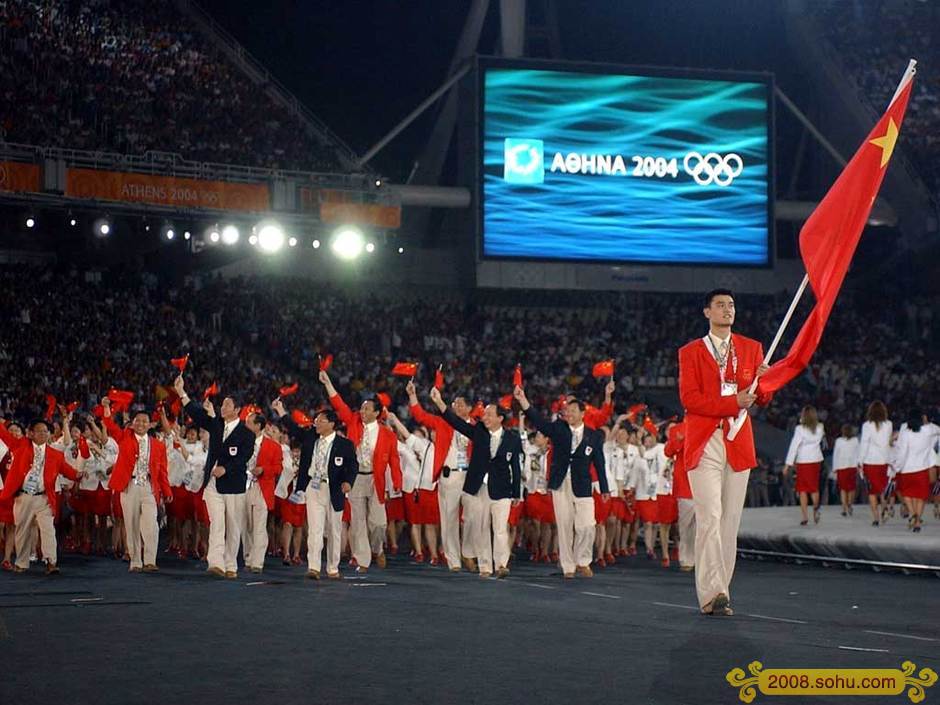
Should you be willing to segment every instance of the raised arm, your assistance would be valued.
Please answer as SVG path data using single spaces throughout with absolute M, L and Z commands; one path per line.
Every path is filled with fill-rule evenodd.
M 349 407 L 338 393 L 333 384 L 327 371 L 321 370 L 319 374 L 319 381 L 323 384 L 330 403 L 340 419 L 348 428 L 355 414 Z
M 190 399 L 185 390 L 183 376 L 179 375 L 174 382 L 174 386 L 175 390 L 179 396 L 186 412 L 192 419 L 195 425 L 208 431 L 212 425 L 211 417 L 208 414 L 195 400 Z

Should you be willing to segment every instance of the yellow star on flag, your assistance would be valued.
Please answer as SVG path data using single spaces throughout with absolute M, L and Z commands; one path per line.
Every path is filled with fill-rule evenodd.
M 889 117 L 889 121 L 885 135 L 868 142 L 881 148 L 882 152 L 880 166 L 883 167 L 887 164 L 891 157 L 899 134 L 898 128 L 892 117 Z

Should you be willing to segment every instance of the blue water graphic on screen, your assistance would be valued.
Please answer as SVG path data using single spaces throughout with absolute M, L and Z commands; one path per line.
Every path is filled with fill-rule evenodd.
M 520 68 L 489 68 L 485 69 L 482 138 L 482 250 L 483 257 L 755 266 L 769 264 L 768 237 L 769 83 L 634 75 L 616 75 Z

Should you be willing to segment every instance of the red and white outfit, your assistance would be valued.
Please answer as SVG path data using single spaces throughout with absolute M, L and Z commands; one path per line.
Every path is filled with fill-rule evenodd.
M 9 472 L 13 457 L 6 444 L 0 441 L 0 490 L 2 490 L 4 482 Z M 0 525 L 14 525 L 13 508 L 13 498 L 0 500 Z
M 365 426 L 359 413 L 353 412 L 337 393 L 328 398 L 339 418 L 347 426 L 347 436 L 356 446 L 359 465 L 358 476 L 347 498 L 350 506 L 349 542 L 358 567 L 364 570 L 371 566 L 372 555 L 383 555 L 387 522 L 384 505 L 385 499 L 386 469 L 390 468 L 393 489 L 401 489 L 402 480 L 397 438 L 391 430 L 375 421 Z
M 678 548 L 680 567 L 694 567 L 695 520 L 694 503 L 684 456 L 684 443 L 685 423 L 678 423 L 670 428 L 664 450 L 665 454 L 673 460 L 673 495 L 677 503 L 679 541 Z
M 823 459 L 822 444 L 824 437 L 824 430 L 821 423 L 817 423 L 815 429 L 811 429 L 801 423 L 796 426 L 786 457 L 785 464 L 796 468 L 796 492 L 818 493 L 820 484 L 820 472 Z
M 893 425 L 889 419 L 877 425 L 872 421 L 867 421 L 862 425 L 859 455 L 859 461 L 862 465 L 862 469 L 869 487 L 869 495 L 882 496 L 888 484 L 888 466 L 890 451 L 890 443 L 893 430 Z
M 294 484 L 299 468 L 292 455 L 289 444 L 281 444 L 282 460 L 282 471 L 278 479 L 275 489 L 275 504 L 277 513 L 282 522 L 297 528 L 304 526 L 306 521 L 306 505 L 302 503 L 294 503 L 287 500 L 294 490 Z
M 269 541 L 267 526 L 268 513 L 275 510 L 274 494 L 276 483 L 282 471 L 283 456 L 280 443 L 262 433 L 257 435 L 253 454 L 247 465 L 246 474 L 246 500 L 245 523 L 241 534 L 245 561 L 248 568 L 254 572 L 260 572 L 263 568 Z M 260 475 L 255 475 L 253 471 L 261 468 Z
M 760 342 L 735 334 L 724 340 L 709 332 L 706 336 L 688 343 L 679 350 L 679 394 L 685 413 L 684 455 L 695 506 L 696 533 L 695 546 L 695 567 L 696 589 L 700 606 L 704 608 L 720 593 L 730 598 L 730 586 L 736 560 L 737 536 L 747 488 L 750 469 L 756 465 L 756 455 L 750 416 L 746 417 L 734 441 L 726 438 L 731 425 L 740 412 L 735 394 L 750 387 L 763 360 L 763 351 Z M 765 406 L 773 395 L 765 393 L 757 386 L 757 403 Z
M 525 513 L 529 518 L 544 523 L 555 524 L 555 517 L 553 503 L 551 495 L 548 490 L 548 448 L 541 449 L 529 440 L 525 434 L 521 433 L 522 446 L 525 454 L 522 472 L 522 476 L 526 487 Z
M 860 443 L 859 439 L 853 436 L 852 438 L 839 437 L 834 443 L 833 452 L 833 467 L 835 471 L 839 490 L 852 493 L 856 492 L 859 460 Z
M 476 505 L 472 497 L 464 495 L 463 488 L 472 445 L 466 437 L 456 432 L 442 417 L 427 412 L 418 404 L 410 406 L 410 412 L 415 421 L 434 433 L 433 479 L 438 482 L 438 495 L 442 545 L 449 569 L 461 568 L 461 556 L 467 559 L 475 558 L 476 517 L 474 513 Z M 461 506 L 463 509 L 464 529 L 462 542 L 460 531 Z M 445 478 L 443 468 L 447 469 Z
M 406 519 L 410 525 L 435 525 L 440 523 L 440 513 L 437 488 L 437 484 L 433 479 L 432 464 L 433 466 L 434 444 L 429 441 L 411 433 L 404 443 L 407 453 L 403 458 L 407 458 L 407 466 L 402 464 L 403 484 L 403 500 Z
M 667 462 L 663 444 L 658 444 L 643 451 L 641 461 L 635 464 L 635 486 L 637 514 L 645 524 L 653 524 L 658 523 L 659 514 L 657 506 L 661 475 L 665 472 Z
M 925 424 L 917 431 L 913 431 L 904 425 L 899 432 L 895 446 L 895 456 L 892 464 L 897 473 L 896 481 L 897 493 L 906 498 L 927 500 L 930 494 L 929 470 L 936 463 L 936 453 L 935 448 L 940 437 L 940 428 L 933 424 Z
M 100 517 L 111 516 L 111 494 L 108 484 L 108 480 L 113 466 L 117 459 L 118 453 L 118 443 L 110 436 L 100 452 L 95 449 L 90 449 L 90 457 L 83 463 L 84 474 L 79 483 L 79 491 L 86 495 L 87 511 Z

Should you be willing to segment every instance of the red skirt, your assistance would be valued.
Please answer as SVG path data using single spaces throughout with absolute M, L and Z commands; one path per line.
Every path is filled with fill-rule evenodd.
M 821 467 L 821 462 L 816 462 L 812 463 L 796 463 L 796 484 L 795 488 L 796 492 L 815 493 L 819 493 L 819 475 Z
M 342 522 L 350 525 L 351 519 L 351 506 L 348 498 L 344 500 L 344 508 L 342 514 Z
M 863 471 L 869 487 L 868 491 L 870 495 L 883 495 L 888 483 L 887 472 L 887 465 L 872 465 L 864 464 Z
M 530 493 L 525 500 L 526 512 L 527 516 L 539 522 L 553 524 L 555 523 L 555 516 L 552 498 L 550 494 Z
M 596 524 L 601 524 L 605 523 L 611 512 L 611 501 L 604 501 L 600 493 L 596 492 L 593 492 L 595 520 Z
M 197 522 L 204 525 L 210 525 L 210 520 L 207 505 L 204 499 L 204 488 L 193 495 L 194 516 Z
M 636 500 L 636 513 L 644 523 L 657 523 L 658 517 L 657 500 L 649 499 L 644 500 Z
M 120 499 L 120 493 L 109 489 L 112 516 L 118 519 L 123 519 L 123 511 Z
M 656 502 L 657 506 L 657 519 L 659 524 L 670 524 L 677 523 L 678 519 L 678 500 L 673 494 L 668 495 L 659 495 Z
M 409 493 L 400 498 L 404 512 L 405 518 L 410 525 L 431 525 L 440 524 L 440 514 L 437 490 L 419 490 L 417 503 L 413 493 Z
M 619 520 L 626 523 L 631 523 L 634 518 L 633 513 L 629 508 L 625 499 L 619 496 L 611 498 L 611 513 Z
M 926 500 L 930 493 L 929 473 L 928 468 L 920 471 L 903 473 L 899 473 L 895 476 L 897 493 L 907 498 Z
M 511 507 L 508 519 L 508 525 L 512 527 L 516 527 L 521 519 L 524 515 L 525 504 L 522 501 L 518 504 Z
M 388 522 L 397 521 L 403 521 L 406 517 L 404 497 L 396 497 L 394 498 L 387 498 L 385 504 L 386 517 Z
M 292 503 L 286 499 L 275 498 L 275 509 L 282 522 L 297 528 L 302 528 L 305 524 L 307 515 L 305 503 L 299 504 Z
M 856 468 L 845 468 L 837 470 L 837 480 L 839 491 L 855 492 L 857 487 L 857 472 Z
M 169 516 L 178 520 L 185 521 L 193 518 L 195 513 L 194 506 L 194 494 L 182 486 L 172 488 L 173 501 L 166 506 L 166 511 Z
M 14 523 L 13 508 L 14 499 L 11 498 L 6 500 L 0 500 L 0 524 L 13 525 Z

